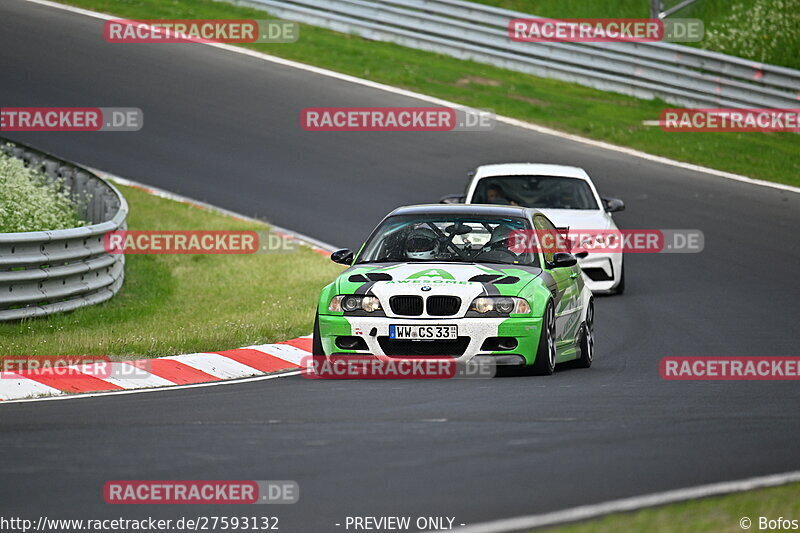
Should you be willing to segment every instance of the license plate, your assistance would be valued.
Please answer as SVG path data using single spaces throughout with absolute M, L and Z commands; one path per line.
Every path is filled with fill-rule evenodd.
M 396 339 L 425 340 L 445 340 L 450 339 L 454 340 L 458 338 L 457 325 L 390 325 L 389 330 L 389 339 Z

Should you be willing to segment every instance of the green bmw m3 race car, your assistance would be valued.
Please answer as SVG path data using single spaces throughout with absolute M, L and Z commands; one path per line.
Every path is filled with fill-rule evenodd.
M 483 361 L 528 367 L 535 374 L 550 375 L 557 364 L 575 359 L 580 367 L 592 365 L 594 346 L 592 294 L 585 284 L 575 256 L 563 250 L 545 237 L 559 232 L 545 215 L 535 209 L 507 206 L 435 204 L 397 208 L 380 223 L 357 253 L 345 249 L 332 253 L 332 261 L 350 266 L 321 292 L 313 335 L 313 355 L 322 356 L 370 355 L 383 360 L 404 357 L 452 357 L 456 362 Z M 533 245 L 519 246 L 521 238 L 534 239 Z

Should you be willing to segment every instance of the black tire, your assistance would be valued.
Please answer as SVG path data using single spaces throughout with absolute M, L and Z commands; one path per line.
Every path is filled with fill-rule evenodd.
M 580 368 L 588 368 L 592 366 L 594 351 L 594 335 L 593 330 L 594 308 L 593 300 L 590 300 L 585 321 L 581 326 L 580 341 L 579 339 L 580 358 L 576 360 L 576 366 Z
M 620 295 L 624 293 L 625 289 L 625 270 L 623 266 L 620 282 L 614 290 L 614 294 Z
M 318 309 L 315 315 L 315 319 L 313 332 L 312 339 L 312 356 L 325 356 L 320 336 L 319 325 L 319 320 Z
M 542 323 L 542 329 L 539 340 L 536 356 L 534 363 L 530 368 L 532 375 L 550 375 L 554 372 L 556 355 L 555 320 L 554 307 L 552 301 L 548 301 L 545 310 Z

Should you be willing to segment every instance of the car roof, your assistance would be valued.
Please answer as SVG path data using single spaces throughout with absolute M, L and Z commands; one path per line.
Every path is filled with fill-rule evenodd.
M 540 212 L 536 209 L 514 206 L 480 204 L 424 204 L 400 207 L 392 211 L 388 216 L 402 215 L 441 215 L 484 216 L 519 217 L 527 217 Z
M 588 180 L 590 179 L 585 170 L 579 167 L 550 164 L 526 163 L 504 163 L 500 164 L 491 164 L 479 166 L 476 170 L 475 179 L 493 176 L 514 175 L 534 175 L 568 177 L 577 178 Z

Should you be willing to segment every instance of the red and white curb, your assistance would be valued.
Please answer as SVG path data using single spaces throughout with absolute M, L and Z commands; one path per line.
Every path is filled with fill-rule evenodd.
M 0 401 L 44 399 L 79 394 L 113 392 L 208 384 L 220 384 L 225 381 L 268 376 L 300 369 L 303 358 L 311 355 L 311 337 L 307 336 L 271 344 L 256 345 L 224 351 L 188 354 L 141 360 L 68 366 L 66 370 L 35 370 L 12 372 L 0 371 Z M 89 169 L 97 174 L 120 184 L 136 188 L 150 194 L 242 220 L 268 225 L 273 232 L 328 257 L 335 247 L 299 233 L 250 217 L 95 169 Z
M 44 369 L 14 372 L 0 372 L 0 401 L 81 393 L 117 391 L 205 383 L 267 375 L 282 371 L 297 370 L 301 367 L 303 358 L 311 355 L 311 337 L 301 337 L 274 344 L 255 345 L 226 351 L 189 354 L 142 360 L 69 366 L 56 372 Z

